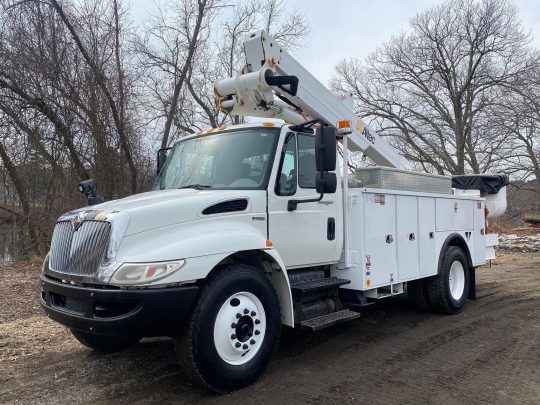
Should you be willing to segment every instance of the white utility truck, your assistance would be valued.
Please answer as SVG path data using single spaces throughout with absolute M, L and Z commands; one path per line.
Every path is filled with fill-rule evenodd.
M 264 31 L 251 33 L 245 41 L 246 64 L 237 77 L 220 80 L 215 85 L 216 104 L 228 114 L 283 119 L 286 123 L 266 122 L 215 128 L 182 138 L 166 155 L 158 153 L 158 175 L 153 191 L 72 211 L 59 218 L 41 277 L 41 304 L 51 318 L 67 326 L 81 343 L 98 351 L 122 350 L 149 336 L 174 336 L 178 358 L 187 375 L 219 392 L 227 392 L 252 383 L 263 373 L 278 345 L 281 325 L 318 329 L 358 317 L 361 308 L 381 298 L 407 292 L 413 305 L 455 315 L 475 293 L 475 268 L 493 257 L 498 235 L 486 233 L 486 219 L 505 212 L 507 177 L 498 175 L 446 177 L 405 171 L 401 158 L 387 143 L 356 117 L 351 107 L 323 86 Z M 349 179 L 346 165 L 336 171 L 337 143 L 341 141 L 345 162 L 349 151 L 361 151 L 379 166 L 361 169 Z M 96 203 L 94 183 L 87 181 L 79 187 Z

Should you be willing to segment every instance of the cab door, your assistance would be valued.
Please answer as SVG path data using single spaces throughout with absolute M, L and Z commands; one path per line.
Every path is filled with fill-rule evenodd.
M 336 194 L 325 194 L 322 200 L 317 202 L 300 203 L 294 211 L 287 211 L 288 200 L 295 200 L 315 198 L 319 196 L 315 189 L 316 170 L 315 159 L 315 135 L 303 133 L 287 133 L 284 138 L 275 160 L 278 164 L 268 188 L 269 238 L 288 267 L 297 267 L 335 262 L 340 253 L 336 251 L 336 241 L 338 237 L 336 227 L 337 220 L 336 215 Z

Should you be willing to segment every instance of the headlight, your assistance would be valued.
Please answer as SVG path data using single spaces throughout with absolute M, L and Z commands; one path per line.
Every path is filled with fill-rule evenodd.
M 49 268 L 49 264 L 50 252 L 45 256 L 42 266 L 42 273 L 45 273 Z
M 114 273 L 109 283 L 115 285 L 135 285 L 146 284 L 163 278 L 173 273 L 183 266 L 185 262 L 184 259 L 172 262 L 139 263 L 124 263 Z

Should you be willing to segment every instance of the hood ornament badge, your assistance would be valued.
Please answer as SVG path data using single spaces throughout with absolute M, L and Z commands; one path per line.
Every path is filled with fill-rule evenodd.
M 80 215 L 76 215 L 71 219 L 71 223 L 73 230 L 73 231 L 77 231 L 80 227 L 81 226 L 83 221 Z

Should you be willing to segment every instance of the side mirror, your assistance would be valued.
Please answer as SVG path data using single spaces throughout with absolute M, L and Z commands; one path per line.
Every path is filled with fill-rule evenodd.
M 94 179 L 89 179 L 79 183 L 78 190 L 88 199 L 88 205 L 95 205 L 105 202 L 102 198 L 97 196 L 97 185 Z
M 316 175 L 316 191 L 321 195 L 317 198 L 303 200 L 297 199 L 289 200 L 287 206 L 287 211 L 293 211 L 297 209 L 297 205 L 301 203 L 316 202 L 321 201 L 324 195 L 335 193 L 337 189 L 337 177 L 335 173 L 331 173 L 336 169 L 336 156 L 337 152 L 336 127 L 325 127 L 323 126 L 316 129 L 315 142 L 315 157 L 317 174 Z
M 316 189 L 317 193 L 324 194 L 331 194 L 336 192 L 337 188 L 337 177 L 335 173 L 323 172 L 318 172 L 316 176 Z
M 157 171 L 156 173 L 158 176 L 160 172 L 168 157 L 168 153 L 167 153 L 171 148 L 172 147 L 168 147 L 166 148 L 162 148 L 157 151 L 157 168 L 156 166 Z
M 336 158 L 337 148 L 336 131 L 335 127 L 322 126 L 316 129 L 315 144 L 315 152 L 316 168 L 318 172 L 329 171 L 334 171 L 336 168 Z

